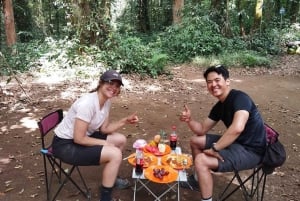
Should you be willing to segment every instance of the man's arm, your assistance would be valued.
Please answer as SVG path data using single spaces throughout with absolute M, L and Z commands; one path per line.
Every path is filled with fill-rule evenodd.
M 191 114 L 191 112 L 187 105 L 184 105 L 184 111 L 181 113 L 180 120 L 187 123 L 189 127 L 195 134 L 199 136 L 204 135 L 218 122 L 216 122 L 208 118 L 206 118 L 203 122 L 199 122 L 192 119 Z
M 232 124 L 227 129 L 222 136 L 214 146 L 214 147 L 216 150 L 220 150 L 225 148 L 234 142 L 243 131 L 249 117 L 249 112 L 245 110 L 240 110 L 236 112 L 235 112 Z
M 206 134 L 217 122 L 214 121 L 208 118 L 207 118 L 202 122 L 198 122 L 192 119 L 188 122 L 187 123 L 189 127 L 196 135 L 201 136 Z

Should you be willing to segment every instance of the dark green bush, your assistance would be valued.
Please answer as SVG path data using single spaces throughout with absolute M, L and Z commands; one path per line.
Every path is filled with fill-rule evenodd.
M 122 37 L 116 36 L 113 40 L 111 39 L 112 42 L 107 43 L 107 51 L 103 51 L 102 58 L 108 65 L 116 69 L 120 69 L 123 73 L 137 73 L 141 74 L 148 75 L 155 77 L 164 73 L 165 73 L 165 66 L 168 61 L 168 56 L 157 49 L 152 48 L 148 45 L 143 43 L 140 37 L 130 36 Z
M 161 36 L 162 43 L 165 50 L 170 56 L 174 62 L 183 62 L 188 61 L 192 58 L 198 55 L 205 55 L 218 54 L 222 52 L 222 47 L 224 42 L 224 38 L 219 33 L 218 26 L 211 21 L 208 16 L 204 16 L 200 17 L 198 16 L 191 18 L 186 18 L 180 25 L 169 27 Z

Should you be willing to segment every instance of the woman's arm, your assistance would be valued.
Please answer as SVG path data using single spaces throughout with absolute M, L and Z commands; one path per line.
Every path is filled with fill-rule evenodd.
M 109 122 L 109 117 L 108 115 L 104 122 L 100 128 L 100 131 L 107 134 L 112 133 L 116 131 L 122 127 L 126 124 L 133 124 L 138 122 L 138 117 L 135 111 L 135 113 L 132 114 L 119 120 L 120 121 L 113 122 Z
M 88 127 L 88 123 L 80 119 L 76 118 L 75 120 L 74 129 L 74 139 L 73 139 L 75 143 L 86 146 L 103 145 L 108 145 L 107 141 L 99 139 L 93 138 L 90 137 L 86 135 L 86 134 Z

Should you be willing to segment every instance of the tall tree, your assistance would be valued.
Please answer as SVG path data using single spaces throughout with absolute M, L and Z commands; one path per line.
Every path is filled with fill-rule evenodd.
M 8 47 L 10 47 L 16 43 L 16 35 L 14 19 L 13 5 L 12 0 L 3 0 L 3 4 L 4 20 L 5 25 L 6 41 Z
M 242 4 L 243 6 L 243 0 L 237 0 L 236 2 L 238 13 L 238 21 L 240 33 L 240 36 L 245 37 L 246 35 L 244 24 L 244 18 L 243 20 L 244 14 L 245 13 Z
M 230 25 L 229 12 L 229 0 L 212 0 L 211 3 L 211 11 L 212 19 L 218 24 L 220 28 L 222 33 L 226 36 L 232 36 L 232 33 Z
M 138 0 L 138 29 L 142 32 L 146 33 L 150 31 L 150 24 L 148 12 L 148 0 Z
M 176 24 L 180 23 L 182 19 L 181 20 L 182 15 L 181 17 L 182 13 L 182 10 L 184 6 L 184 0 L 174 0 L 173 3 L 173 23 Z
M 297 16 L 299 19 L 299 12 L 300 4 L 300 0 L 292 0 L 291 2 L 290 9 L 289 14 L 290 12 L 290 22 L 292 23 L 296 23 L 297 21 Z
M 255 32 L 259 29 L 260 29 L 261 22 L 263 13 L 263 7 L 264 1 L 262 0 L 256 0 L 256 3 L 254 16 L 254 20 L 251 32 L 253 33 Z

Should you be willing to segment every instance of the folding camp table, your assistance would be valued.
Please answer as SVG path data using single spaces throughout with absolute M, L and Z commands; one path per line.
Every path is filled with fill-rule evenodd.
M 133 201 L 137 200 L 136 199 L 136 194 L 140 189 L 144 188 L 156 199 L 153 201 L 161 201 L 161 198 L 165 196 L 168 192 L 172 191 L 177 194 L 177 201 L 180 201 L 180 182 L 186 182 L 187 180 L 186 170 L 177 170 L 178 172 L 178 176 L 176 180 L 176 181 L 168 183 L 155 183 L 155 185 L 166 185 L 167 189 L 160 193 L 155 192 L 150 188 L 148 184 L 153 183 L 153 182 L 147 179 L 144 174 L 138 175 L 135 172 L 135 168 L 133 168 L 132 174 L 132 178 L 135 180 Z M 181 149 L 180 147 L 176 147 L 175 153 L 177 154 L 181 154 Z M 158 165 L 161 165 L 161 157 L 158 157 Z

